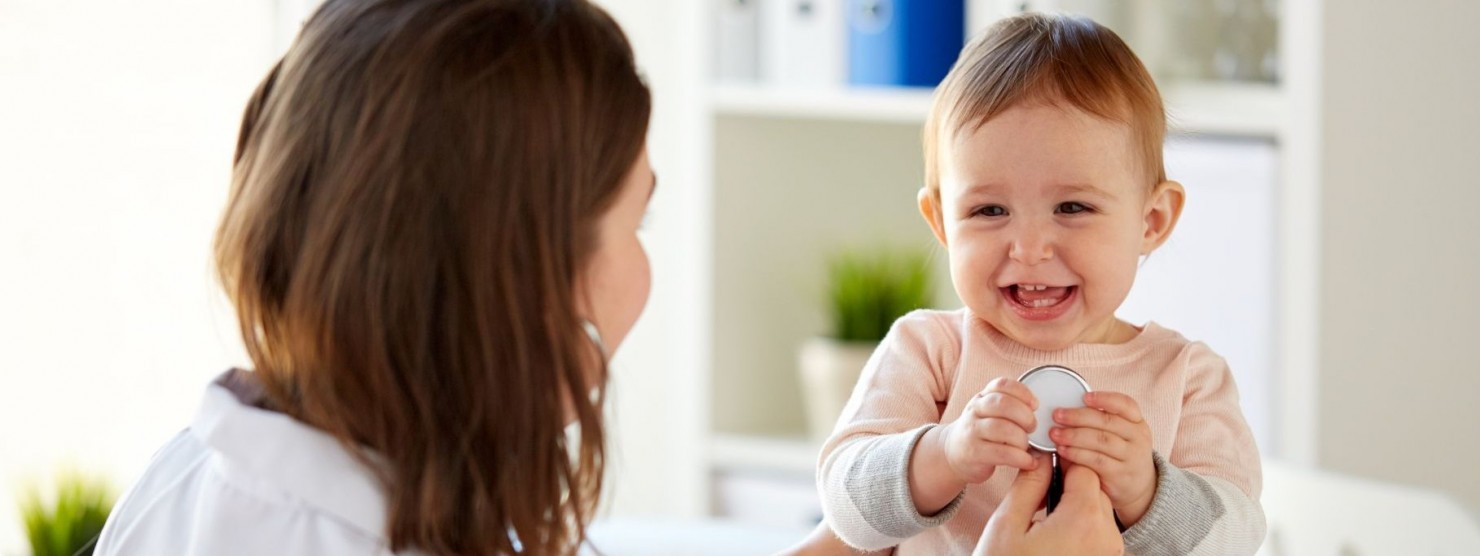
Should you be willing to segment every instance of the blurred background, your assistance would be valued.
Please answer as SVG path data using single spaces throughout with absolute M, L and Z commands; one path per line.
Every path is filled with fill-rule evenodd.
M 820 517 L 812 476 L 821 437 L 851 386 L 849 351 L 867 353 L 870 337 L 841 337 L 848 305 L 881 301 L 839 298 L 839 283 L 870 271 L 838 262 L 902 253 L 928 261 L 921 305 L 957 308 L 942 254 L 914 207 L 923 174 L 920 134 L 933 87 L 966 40 L 999 18 L 1028 9 L 1086 14 L 1120 33 L 1154 72 L 1174 128 L 1167 143 L 1167 171 L 1190 192 L 1184 219 L 1168 245 L 1147 261 L 1120 316 L 1137 324 L 1152 320 L 1208 344 L 1229 360 L 1267 466 L 1442 500 L 1471 529 L 1480 504 L 1479 365 L 1469 351 L 1480 327 L 1480 218 L 1464 213 L 1480 204 L 1480 3 L 1463 0 L 985 0 L 925 2 L 869 0 L 601 0 L 626 30 L 655 95 L 650 157 L 662 178 L 644 237 L 655 269 L 653 300 L 614 364 L 612 417 L 616 428 L 605 515 L 613 521 L 712 518 L 780 531 L 804 531 Z M 213 279 L 208 246 L 227 191 L 230 157 L 244 100 L 317 3 L 310 0 L 0 0 L 0 554 L 23 554 L 27 547 L 14 502 L 30 484 L 50 485 L 61 469 L 78 469 L 126 486 L 145 468 L 153 451 L 187 424 L 206 383 L 226 368 L 246 365 L 230 310 Z M 1389 519 L 1432 520 L 1374 506 Z

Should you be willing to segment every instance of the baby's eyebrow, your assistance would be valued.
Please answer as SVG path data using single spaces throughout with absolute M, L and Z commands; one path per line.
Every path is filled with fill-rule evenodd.
M 1089 183 L 1066 183 L 1052 186 L 1048 190 L 1055 195 L 1086 195 L 1103 199 L 1114 199 L 1115 195 L 1105 189 Z M 998 183 L 982 183 L 965 186 L 960 192 L 960 196 L 969 196 L 979 194 L 1002 194 L 1008 187 Z
M 960 195 L 989 194 L 998 194 L 1007 188 L 1003 185 L 998 183 L 980 183 L 967 185 L 960 189 Z
M 1087 183 L 1085 184 L 1063 184 L 1055 187 L 1055 192 L 1062 194 L 1085 194 L 1109 199 L 1115 197 L 1111 193 L 1099 187 Z

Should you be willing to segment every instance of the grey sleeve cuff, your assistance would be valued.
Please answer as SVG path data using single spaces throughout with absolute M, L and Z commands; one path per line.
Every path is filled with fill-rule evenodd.
M 1215 525 L 1227 512 L 1222 500 L 1211 484 L 1202 477 L 1174 466 L 1158 453 L 1152 453 L 1158 477 L 1157 490 L 1150 506 L 1142 519 L 1126 531 L 1123 537 L 1127 554 L 1134 554 L 1142 556 L 1183 555 L 1192 553 L 1212 531 Z
M 871 528 L 883 535 L 902 540 L 949 521 L 958 510 L 965 490 L 933 516 L 922 516 L 917 510 L 910 492 L 909 477 L 909 465 L 913 449 L 924 434 L 936 425 L 932 424 L 904 433 L 879 438 L 862 457 L 855 460 L 845 474 L 845 489 L 849 498 L 860 509 L 863 518 Z

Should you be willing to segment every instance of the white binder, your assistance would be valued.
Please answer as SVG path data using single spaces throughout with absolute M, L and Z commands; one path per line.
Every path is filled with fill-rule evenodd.
M 762 71 L 768 84 L 780 87 L 797 88 L 815 88 L 841 86 L 846 79 L 846 26 L 844 18 L 845 0 L 762 0 L 761 34 L 762 38 Z
M 754 83 L 760 80 L 759 47 L 760 17 L 760 6 L 763 0 L 711 0 L 715 3 L 714 10 L 716 25 L 716 77 L 720 83 Z

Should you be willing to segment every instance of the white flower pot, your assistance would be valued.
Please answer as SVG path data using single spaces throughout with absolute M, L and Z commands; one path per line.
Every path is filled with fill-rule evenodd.
M 861 372 L 877 345 L 871 342 L 843 342 L 828 338 L 815 337 L 806 341 L 800 348 L 799 361 L 809 431 L 814 438 L 820 440 L 825 439 L 832 431 L 857 382 Z

